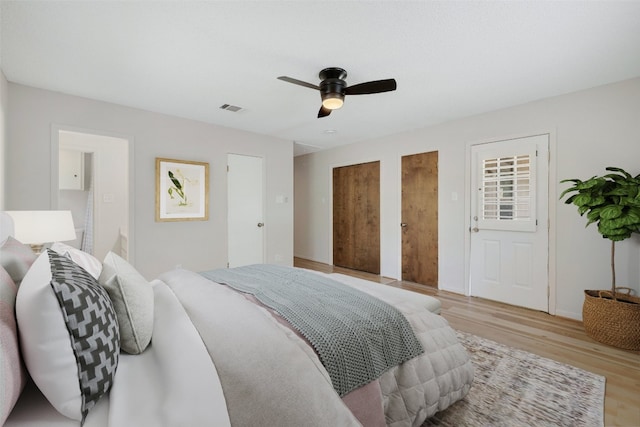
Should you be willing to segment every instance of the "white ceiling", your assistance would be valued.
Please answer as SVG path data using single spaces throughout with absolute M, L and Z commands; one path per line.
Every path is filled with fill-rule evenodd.
M 154 1 L 2 1 L 0 59 L 8 81 L 259 133 L 297 142 L 296 154 L 370 139 L 587 88 L 640 76 L 640 1 Z M 348 70 L 347 84 L 390 78 L 397 79 L 397 91 L 374 95 L 348 96 L 343 108 L 322 119 L 316 119 L 321 100 L 318 92 L 275 79 L 283 75 L 318 84 L 318 71 L 332 65 Z M 225 103 L 244 108 L 237 114 L 218 108 Z

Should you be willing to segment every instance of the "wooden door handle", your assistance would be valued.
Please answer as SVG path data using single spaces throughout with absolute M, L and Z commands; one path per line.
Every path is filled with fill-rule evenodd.
M 408 224 L 406 223 L 402 223 L 399 225 L 403 228 L 406 228 Z

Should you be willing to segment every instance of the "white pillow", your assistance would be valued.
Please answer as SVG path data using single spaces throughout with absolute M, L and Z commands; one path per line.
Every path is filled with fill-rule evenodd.
M 51 245 L 51 249 L 58 253 L 66 256 L 72 259 L 75 263 L 83 268 L 88 272 L 96 279 L 98 279 L 102 270 L 102 263 L 97 258 L 90 254 L 81 250 L 60 242 L 56 242 Z
M 93 406 L 110 388 L 116 371 L 120 349 L 118 325 L 113 306 L 106 292 L 88 272 L 63 255 L 47 248 L 36 260 L 24 278 L 18 290 L 16 302 L 16 313 L 22 353 L 28 371 L 41 392 L 60 413 L 75 420 L 82 421 Z
M 122 350 L 131 354 L 138 354 L 143 352 L 150 343 L 152 336 L 154 312 L 154 296 L 152 287 L 138 271 L 126 261 L 114 253 L 109 251 L 104 260 L 103 270 L 99 280 L 100 284 L 105 287 L 114 305 L 119 324 Z

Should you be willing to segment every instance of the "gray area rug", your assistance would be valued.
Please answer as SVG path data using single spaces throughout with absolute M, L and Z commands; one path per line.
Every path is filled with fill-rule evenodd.
M 436 426 L 459 427 L 506 426 L 512 427 L 521 426 L 535 427 L 546 426 L 602 426 L 604 417 L 604 403 L 605 377 L 469 334 L 458 331 L 458 338 L 467 349 L 476 368 L 474 383 L 468 395 L 460 401 L 426 421 L 421 427 Z

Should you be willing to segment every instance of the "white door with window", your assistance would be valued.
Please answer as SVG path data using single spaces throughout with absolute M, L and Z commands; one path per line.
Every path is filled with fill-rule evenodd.
M 229 154 L 228 159 L 228 252 L 228 267 L 235 267 L 253 264 L 259 264 L 264 262 L 264 232 L 263 169 L 263 159 L 259 157 Z
M 471 198 L 470 295 L 519 306 L 548 312 L 548 183 L 549 135 L 540 135 L 477 145 L 471 146 Z

